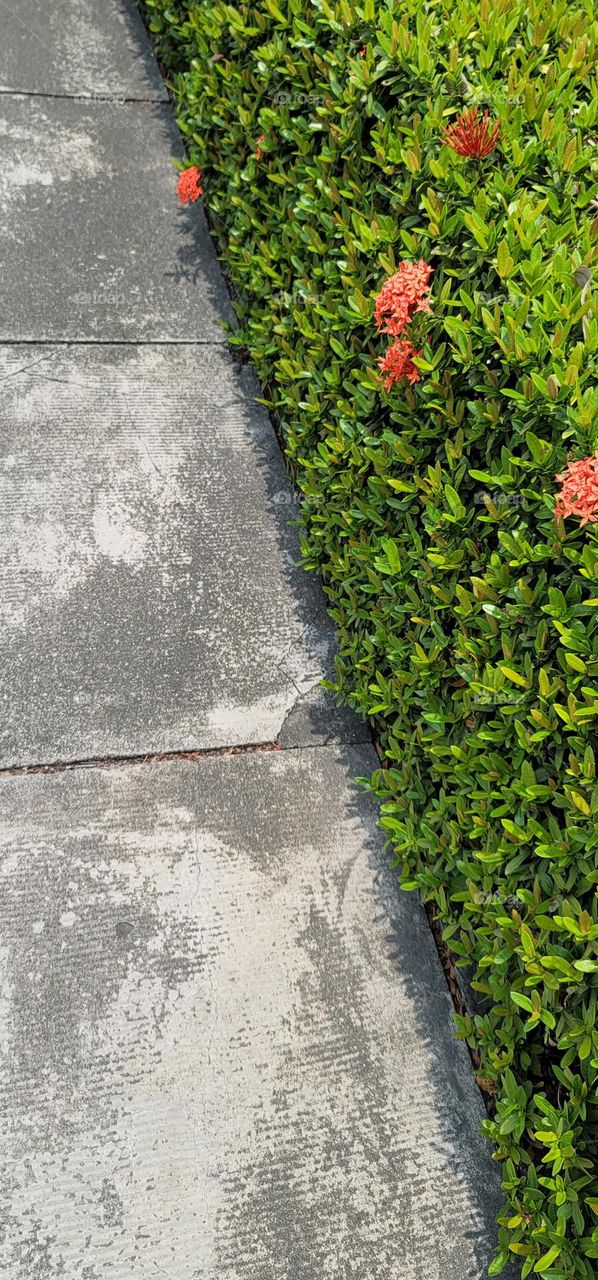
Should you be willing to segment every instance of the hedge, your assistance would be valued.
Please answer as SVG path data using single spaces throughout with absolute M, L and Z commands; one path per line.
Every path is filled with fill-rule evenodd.
M 259 0 L 237 5 L 146 0 L 146 16 L 175 89 L 190 161 L 202 168 L 210 220 L 235 290 L 240 327 L 234 341 L 247 349 L 260 377 L 303 498 L 304 561 L 322 574 L 341 642 L 336 688 L 376 723 L 382 762 L 372 781 L 403 884 L 435 906 L 456 963 L 473 966 L 478 1012 L 457 1021 L 479 1060 L 480 1081 L 492 1103 L 485 1127 L 501 1166 L 506 1201 L 491 1275 L 518 1258 L 522 1271 L 551 1280 L 592 1280 L 598 1260 L 598 914 L 597 795 L 593 741 L 598 715 L 598 541 L 595 524 L 555 513 L 556 475 L 598 449 L 592 369 L 598 338 L 592 270 L 596 260 L 596 29 L 589 0 L 360 0 Z M 390 341 L 375 324 L 375 299 L 402 262 L 430 264 L 430 311 L 413 316 L 415 381 L 383 386 L 378 365 Z M 484 159 L 461 157 L 447 145 L 441 128 L 475 105 L 501 126 L 498 144 Z

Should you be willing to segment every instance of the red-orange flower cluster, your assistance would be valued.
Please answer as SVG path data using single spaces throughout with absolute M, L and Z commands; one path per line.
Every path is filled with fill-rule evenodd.
M 562 482 L 555 506 L 555 515 L 564 518 L 573 515 L 581 517 L 581 525 L 598 522 L 598 453 L 577 461 L 569 462 L 564 472 L 556 476 L 557 480 Z
M 385 281 L 376 299 L 375 310 L 375 319 L 378 331 L 390 334 L 395 340 L 388 349 L 385 356 L 378 361 L 383 384 L 388 392 L 395 383 L 406 381 L 412 386 L 421 376 L 413 361 L 422 355 L 422 351 L 416 349 L 405 331 L 417 312 L 430 312 L 429 294 L 430 290 L 429 279 L 432 273 L 432 267 L 422 260 L 415 263 L 406 261 L 400 263 L 397 272 Z
M 378 330 L 398 337 L 405 329 L 416 312 L 430 312 L 430 305 L 428 299 L 430 288 L 428 281 L 433 269 L 422 259 L 418 263 L 402 262 L 395 274 L 385 281 L 376 300 L 375 311 L 375 318 Z
M 385 388 L 388 392 L 395 383 L 403 381 L 408 381 L 410 385 L 419 380 L 421 375 L 413 362 L 413 358 L 421 356 L 421 350 L 415 350 L 411 342 L 400 339 L 396 339 L 394 343 L 390 346 L 385 356 L 379 360 L 379 364 Z
M 203 194 L 203 189 L 201 186 L 201 172 L 196 166 L 192 166 L 180 172 L 177 187 L 177 195 L 180 202 L 184 205 L 194 202 Z
M 495 149 L 498 141 L 500 129 L 500 121 L 492 124 L 487 111 L 481 116 L 476 106 L 465 110 L 456 117 L 455 121 L 446 128 L 442 127 L 445 143 L 459 155 L 479 158 L 487 156 Z

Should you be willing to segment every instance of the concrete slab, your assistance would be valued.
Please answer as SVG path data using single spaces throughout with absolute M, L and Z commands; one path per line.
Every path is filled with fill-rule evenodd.
M 334 641 L 318 579 L 298 568 L 297 506 L 269 419 L 253 398 L 259 389 L 249 371 L 236 367 L 223 346 L 0 346 L 0 511 L 0 764 L 10 765 L 266 742 L 284 733 L 284 745 L 339 738 L 367 739 L 367 727 L 346 713 L 339 721 L 331 696 L 316 686 L 331 669 Z
M 0 92 L 12 91 L 45 94 L 89 94 L 125 96 L 129 98 L 167 98 L 135 0 L 52 0 L 43 4 L 38 0 L 0 0 L 2 39 L 0 46 Z
M 451 1036 L 451 1006 L 427 924 L 415 897 L 395 895 L 369 801 L 349 780 L 374 768 L 373 755 L 365 749 L 314 749 L 1 780 L 3 906 L 0 1209 L 3 1226 L 0 1260 L 4 1280 L 147 1280 L 152 1275 L 184 1280 L 482 1280 L 495 1235 L 497 1172 L 477 1131 L 483 1111 L 465 1048 Z
M 174 157 L 182 158 L 181 140 L 168 106 L 0 95 L 0 254 L 3 268 L 0 283 L 0 340 L 81 341 L 225 341 L 220 322 L 231 315 L 225 286 L 199 205 L 184 208 L 177 203 Z

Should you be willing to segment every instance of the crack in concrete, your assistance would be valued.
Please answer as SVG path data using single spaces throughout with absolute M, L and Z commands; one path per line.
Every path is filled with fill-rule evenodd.
M 115 387 L 116 394 L 120 394 L 121 398 L 126 410 L 131 430 L 133 434 L 145 451 L 150 462 L 164 486 L 178 505 L 182 506 L 177 494 L 163 474 L 160 468 L 156 462 L 146 442 L 136 427 L 129 401 L 123 388 L 119 388 Z
M 281 749 L 276 741 L 268 741 L 261 743 L 242 744 L 226 747 L 219 747 L 190 750 L 176 750 L 117 756 L 94 757 L 34 764 L 0 767 L 0 778 L 44 774 L 52 774 L 86 768 L 103 768 L 162 763 L 169 761 L 190 761 L 217 756 L 226 757 L 245 753 L 275 751 Z
M 289 682 L 295 690 L 298 696 L 290 709 L 285 713 L 278 737 L 287 718 L 296 708 L 313 690 L 325 677 L 319 674 L 315 676 L 313 684 L 307 689 L 300 688 L 293 676 L 287 669 L 286 664 L 290 657 L 299 649 L 304 638 L 314 623 L 306 623 L 297 637 L 293 637 L 285 653 L 277 664 L 276 668 Z
M 303 692 L 300 690 L 294 680 L 281 665 L 282 673 L 291 683 L 297 692 L 297 696 L 291 705 L 284 714 L 277 734 L 276 741 L 279 742 L 284 733 L 289 721 L 301 706 L 302 704 L 317 685 L 318 681 L 310 690 Z
M 30 370 L 43 362 L 53 359 L 56 354 L 56 351 L 52 351 L 47 354 L 34 361 L 32 361 L 26 365 L 14 370 L 0 378 L 0 382 L 4 382 Z

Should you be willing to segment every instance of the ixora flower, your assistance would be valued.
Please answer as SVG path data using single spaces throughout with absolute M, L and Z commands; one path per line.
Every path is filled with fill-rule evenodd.
M 555 505 L 555 515 L 564 518 L 573 515 L 581 517 L 580 525 L 598 522 L 598 453 L 577 461 L 569 462 L 564 472 L 555 477 L 562 484 Z
M 387 351 L 386 356 L 379 360 L 379 364 L 384 386 L 387 391 L 396 383 L 406 380 L 411 385 L 420 379 L 420 374 L 413 362 L 413 358 L 421 357 L 421 350 L 415 350 L 411 343 L 397 338 Z
M 458 154 L 463 156 L 481 158 L 491 153 L 497 145 L 500 131 L 500 122 L 491 122 L 487 110 L 482 117 L 476 107 L 466 109 L 456 117 L 455 121 L 446 128 L 442 127 L 445 143 Z
M 192 166 L 180 172 L 177 187 L 177 195 L 181 204 L 186 205 L 196 201 L 203 193 L 203 189 L 201 186 L 201 172 L 197 166 Z
M 397 337 L 401 334 L 417 312 L 430 312 L 429 296 L 430 288 L 428 282 L 433 270 L 431 266 L 422 260 L 415 263 L 405 261 L 400 263 L 397 272 L 385 281 L 379 294 L 376 299 L 375 312 L 375 319 L 378 330 Z

